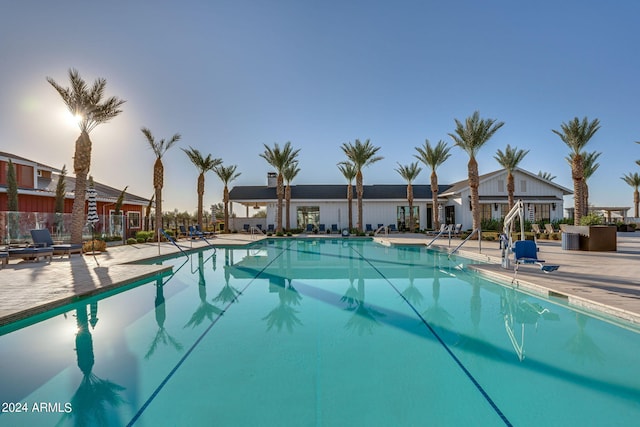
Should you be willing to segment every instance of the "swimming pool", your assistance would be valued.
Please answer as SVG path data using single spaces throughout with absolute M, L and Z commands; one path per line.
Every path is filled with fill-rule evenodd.
M 640 415 L 640 335 L 632 326 L 603 320 L 571 310 L 560 301 L 544 300 L 486 280 L 464 268 L 468 261 L 416 247 L 385 247 L 367 240 L 345 239 L 273 239 L 244 248 L 220 248 L 162 261 L 174 265 L 175 275 L 129 286 L 126 290 L 92 298 L 0 330 L 0 362 L 2 369 L 0 425 L 150 425 L 291 426 L 487 425 L 633 425 Z

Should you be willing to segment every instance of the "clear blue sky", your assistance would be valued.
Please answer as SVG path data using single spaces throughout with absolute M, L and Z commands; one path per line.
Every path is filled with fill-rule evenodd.
M 551 131 L 574 117 L 600 118 L 602 127 L 586 148 L 602 152 L 599 171 L 590 179 L 590 202 L 597 205 L 632 206 L 632 189 L 620 179 L 623 174 L 640 170 L 634 161 L 640 158 L 640 141 L 639 29 L 640 3 L 633 1 L 606 2 L 585 0 L 524 2 L 504 1 L 241 1 L 62 1 L 52 2 L 25 0 L 4 5 L 0 21 L 0 148 L 57 167 L 71 167 L 75 140 L 80 132 L 65 121 L 65 105 L 46 80 L 47 75 L 67 87 L 68 69 L 74 66 L 89 83 L 99 76 L 107 79 L 107 94 L 127 99 L 122 115 L 92 131 L 93 155 L 91 173 L 96 180 L 148 197 L 152 195 L 152 166 L 155 158 L 139 128 L 148 126 L 157 138 L 168 138 L 178 131 L 183 137 L 178 147 L 192 146 L 237 166 L 242 175 L 234 185 L 265 185 L 269 166 L 259 155 L 267 144 L 290 142 L 300 150 L 300 172 L 294 184 L 339 184 L 345 181 L 334 164 L 345 159 L 340 147 L 345 142 L 370 139 L 385 159 L 364 170 L 365 184 L 404 183 L 394 168 L 413 161 L 414 147 L 443 139 L 450 144 L 455 118 L 464 119 L 478 109 L 482 117 L 505 121 L 504 127 L 481 149 L 478 158 L 480 174 L 500 169 L 493 155 L 508 144 L 531 150 L 520 166 L 535 173 L 541 170 L 557 176 L 555 182 L 572 189 L 567 146 Z M 196 170 L 177 146 L 165 155 L 164 209 L 196 210 Z M 452 156 L 438 171 L 441 184 L 466 179 L 467 154 L 455 147 Z M 214 173 L 207 174 L 205 206 L 220 201 L 223 187 Z M 429 171 L 424 168 L 416 183 L 429 183 Z

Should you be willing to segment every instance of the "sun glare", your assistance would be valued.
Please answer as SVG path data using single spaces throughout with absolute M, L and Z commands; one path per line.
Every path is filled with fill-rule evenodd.
M 82 120 L 82 116 L 78 114 L 76 115 L 72 114 L 71 112 L 67 110 L 64 115 L 65 119 L 65 121 L 70 127 L 77 128 Z

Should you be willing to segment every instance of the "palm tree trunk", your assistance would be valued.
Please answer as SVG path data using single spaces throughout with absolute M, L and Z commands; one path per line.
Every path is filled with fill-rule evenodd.
M 228 187 L 225 183 L 224 191 L 223 191 L 224 213 L 224 231 L 225 233 L 229 233 L 229 192 Z
M 156 206 L 155 215 L 155 234 L 154 239 L 159 239 L 159 230 L 163 227 L 162 220 L 162 198 L 163 178 L 164 170 L 161 158 L 158 157 L 154 164 L 154 181 L 155 197 L 156 201 L 155 206 Z
M 363 231 L 363 223 L 362 225 L 363 217 L 362 205 L 363 199 L 363 178 L 362 174 L 359 170 L 356 176 L 357 205 L 358 217 L 357 229 L 359 233 Z
M 513 208 L 514 204 L 515 181 L 515 180 L 513 175 L 510 170 L 508 173 L 507 179 L 507 183 L 508 201 L 509 211 Z
M 634 192 L 634 200 L 635 214 L 635 218 L 636 218 L 640 217 L 640 211 L 639 213 L 640 203 L 640 194 L 637 188 L 636 189 Z
M 291 190 L 291 186 L 287 184 L 285 198 L 286 196 L 286 206 L 285 210 L 286 210 L 285 214 L 286 222 L 286 229 L 288 230 L 292 229 L 290 227 L 290 210 Z
M 471 199 L 473 226 L 473 230 L 479 229 L 480 225 L 479 195 L 478 192 L 479 182 L 478 169 L 478 165 L 475 157 L 471 156 L 468 165 L 468 170 L 469 182 L 471 194 Z
M 197 218 L 197 222 L 204 230 L 203 217 L 203 199 L 205 183 L 204 173 L 201 173 L 198 178 L 197 191 L 198 195 Z
M 280 172 L 277 177 L 277 198 L 276 221 L 276 232 L 282 232 L 282 217 L 283 197 L 284 193 L 283 182 L 283 176 Z
M 353 195 L 353 191 L 352 184 L 350 181 L 347 188 L 348 210 L 348 226 L 349 230 L 353 229 L 352 219 L 353 215 L 352 209 Z
M 409 183 L 407 187 L 407 196 L 409 207 L 409 231 L 412 232 L 414 231 L 414 222 L 413 203 L 414 199 L 413 196 L 413 192 L 412 185 Z
M 433 226 L 435 230 L 440 230 L 440 221 L 438 209 L 438 181 L 436 172 L 433 169 L 430 178 L 431 182 L 432 200 L 432 210 Z
M 572 177 L 574 185 L 574 225 L 580 225 L 580 221 L 584 210 L 584 197 L 583 193 L 584 188 L 583 184 L 584 174 L 583 157 L 576 152 L 573 157 L 572 166 Z
M 586 179 L 583 179 L 583 215 L 588 215 L 589 211 L 589 193 L 588 184 Z
M 87 177 L 90 168 L 91 150 L 91 141 L 87 132 L 82 132 L 76 141 L 74 160 L 74 172 L 76 177 L 75 194 L 72 210 L 71 227 L 71 243 L 78 244 L 82 244 L 82 231 L 85 224 L 85 208 Z

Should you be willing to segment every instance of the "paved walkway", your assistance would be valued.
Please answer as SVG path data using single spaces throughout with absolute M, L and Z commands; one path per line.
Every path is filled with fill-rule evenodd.
M 70 259 L 57 257 L 50 263 L 39 263 L 11 261 L 0 273 L 0 326 L 71 302 L 79 295 L 92 295 L 167 271 L 168 267 L 157 265 L 141 265 L 129 263 L 177 253 L 179 249 L 167 243 L 162 243 L 159 250 L 157 244 L 144 244 L 110 247 L 106 253 L 97 256 L 97 261 L 90 255 L 74 256 Z M 555 272 L 546 275 L 534 266 L 521 266 L 516 286 L 534 293 L 564 298 L 573 306 L 584 307 L 640 324 L 640 233 L 618 233 L 618 252 L 590 252 L 562 250 L 560 241 L 538 241 L 540 256 L 548 262 L 562 266 Z M 477 241 L 469 241 L 460 250 L 459 255 L 485 262 L 472 267 L 482 273 L 507 284 L 513 279 L 513 270 L 505 270 L 500 266 L 501 252 L 497 242 L 481 242 L 480 249 Z M 410 244 L 423 245 L 432 239 L 423 235 L 397 233 L 376 238 L 381 244 Z M 245 245 L 255 241 L 254 237 L 243 234 L 220 235 L 212 240 L 213 244 L 222 246 Z M 451 247 L 447 238 L 441 238 L 434 245 L 448 251 L 460 243 L 458 239 L 451 240 Z M 191 242 L 183 240 L 182 244 L 195 249 L 207 245 L 203 242 Z M 312 234 L 312 238 L 323 237 Z

